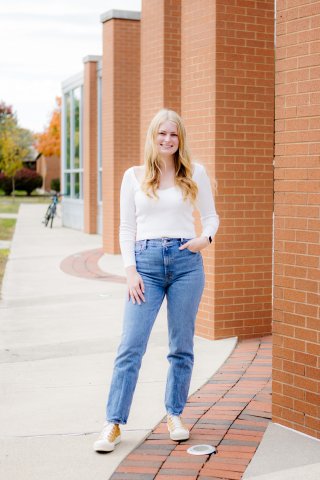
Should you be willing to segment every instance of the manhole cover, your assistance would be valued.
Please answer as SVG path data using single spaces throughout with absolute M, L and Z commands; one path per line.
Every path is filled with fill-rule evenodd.
M 189 448 L 188 448 L 187 452 L 190 454 L 195 455 L 199 455 L 210 454 L 216 452 L 216 448 L 210 445 L 204 444 L 200 444 L 202 445 L 195 445 Z

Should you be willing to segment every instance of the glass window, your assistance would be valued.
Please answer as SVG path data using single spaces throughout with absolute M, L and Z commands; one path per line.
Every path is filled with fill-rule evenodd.
M 80 104 L 81 100 L 81 87 L 74 89 L 73 94 L 73 113 L 74 135 L 73 137 L 74 141 L 74 168 L 80 168 L 80 138 L 81 106 Z
M 80 198 L 80 173 L 78 172 L 73 174 L 74 176 L 74 198 Z
M 77 199 L 83 198 L 82 183 L 82 174 L 83 170 L 82 165 L 82 121 L 81 117 L 82 113 L 82 86 L 77 86 L 64 94 L 65 103 L 64 114 L 64 129 L 63 134 L 65 147 L 64 152 L 65 158 L 63 163 L 64 165 L 64 192 L 66 196 Z
M 71 192 L 71 191 L 70 174 L 68 173 L 66 174 L 65 175 L 65 182 L 64 195 L 66 196 L 70 196 Z

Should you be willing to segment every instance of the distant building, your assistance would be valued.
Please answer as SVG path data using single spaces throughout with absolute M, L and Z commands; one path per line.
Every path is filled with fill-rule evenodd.
M 39 154 L 36 160 L 36 171 L 41 175 L 43 179 L 43 183 L 42 188 L 44 191 L 49 192 L 52 190 L 51 185 L 51 181 L 54 179 L 60 179 L 60 173 L 61 161 L 60 157 L 56 156 L 45 157 L 43 154 Z

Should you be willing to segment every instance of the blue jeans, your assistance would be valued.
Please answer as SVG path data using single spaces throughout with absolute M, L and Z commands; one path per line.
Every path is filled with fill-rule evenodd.
M 116 356 L 106 409 L 106 417 L 108 421 L 126 425 L 136 385 L 143 356 L 146 350 L 148 341 L 151 331 L 165 295 L 167 299 L 167 315 L 169 339 L 169 352 L 167 356 L 169 363 L 165 396 L 165 406 L 168 413 L 175 415 L 181 415 L 187 400 L 194 360 L 193 344 L 195 321 L 205 282 L 202 256 L 200 252 L 193 253 L 187 248 L 179 251 L 179 246 L 189 240 L 184 238 L 161 238 L 136 241 L 135 248 L 136 267 L 143 280 L 145 289 L 145 302 L 133 304 L 131 298 L 126 301 L 121 342 Z

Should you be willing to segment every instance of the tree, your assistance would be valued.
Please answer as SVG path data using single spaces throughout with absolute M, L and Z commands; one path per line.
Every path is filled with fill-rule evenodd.
M 4 101 L 1 101 L 0 104 L 0 125 L 8 118 L 13 118 L 14 116 L 14 114 L 11 106 L 5 104 Z
M 45 156 L 60 156 L 61 129 L 61 97 L 56 97 L 56 107 L 52 113 L 50 120 L 49 125 L 43 132 L 35 135 L 36 141 L 36 149 Z
M 0 170 L 8 177 L 12 179 L 13 193 L 15 189 L 15 175 L 18 170 L 22 168 L 23 162 L 30 154 L 30 150 L 33 142 L 33 137 L 30 131 L 19 127 L 16 114 L 13 111 L 12 106 L 8 106 L 2 101 L 0 104 Z

